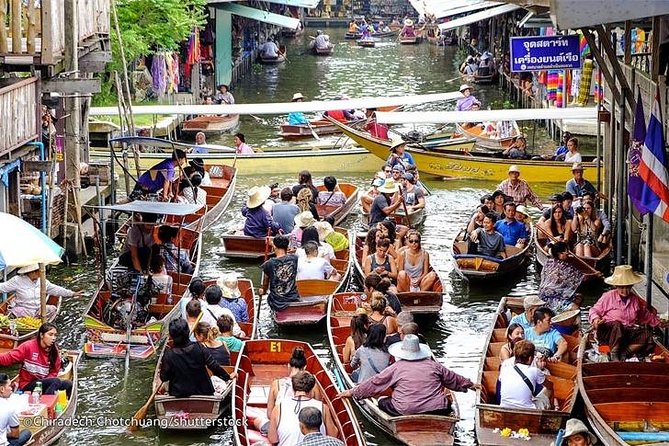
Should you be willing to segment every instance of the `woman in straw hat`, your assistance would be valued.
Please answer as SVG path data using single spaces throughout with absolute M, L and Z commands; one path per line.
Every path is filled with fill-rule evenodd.
M 653 352 L 654 344 L 652 333 L 652 328 L 665 325 L 648 306 L 645 301 L 633 291 L 632 286 L 640 282 L 643 278 L 635 273 L 630 265 L 620 265 L 615 268 L 613 275 L 604 280 L 607 284 L 612 285 L 615 289 L 605 292 L 589 312 L 589 322 L 596 331 L 599 344 L 610 346 L 611 359 L 615 361 L 625 359 L 635 354 L 642 357 Z
M 219 278 L 216 283 L 221 288 L 222 294 L 222 298 L 219 305 L 230 310 L 237 322 L 248 322 L 249 320 L 248 310 L 246 301 L 242 297 L 241 292 L 238 286 L 238 279 L 236 273 L 227 273 Z
M 481 387 L 466 378 L 453 372 L 438 362 L 433 360 L 430 348 L 425 344 L 420 344 L 418 336 L 409 333 L 399 342 L 392 344 L 389 348 L 389 353 L 396 358 L 396 362 L 376 375 L 352 388 L 341 393 L 341 397 L 369 398 L 379 394 L 392 387 L 392 396 L 379 399 L 378 404 L 380 408 L 392 416 L 396 416 L 427 413 L 437 415 L 449 415 L 451 411 L 449 394 L 443 391 L 443 387 L 456 391 L 465 392 L 470 389 L 476 389 Z
M 597 439 L 595 435 L 590 432 L 586 426 L 581 420 L 574 418 L 567 420 L 564 434 L 556 446 L 591 446 L 597 444 Z
M 242 209 L 242 214 L 246 219 L 244 227 L 244 235 L 256 238 L 262 238 L 268 235 L 268 231 L 274 236 L 280 228 L 278 224 L 274 222 L 271 217 L 262 206 L 269 197 L 271 193 L 271 189 L 266 186 L 253 186 L 247 193 L 247 199 L 246 204 Z
M 476 103 L 481 103 L 471 94 L 472 90 L 472 87 L 464 83 L 459 89 L 460 93 L 462 93 L 464 97 L 459 99 L 456 104 L 456 111 L 468 111 L 472 110 L 472 106 Z

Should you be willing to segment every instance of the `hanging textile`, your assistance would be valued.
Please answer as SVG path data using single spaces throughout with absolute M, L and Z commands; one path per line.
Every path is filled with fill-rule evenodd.
M 187 65 L 193 65 L 199 62 L 200 58 L 200 34 L 198 28 L 194 27 L 192 31 L 188 40 L 188 48 Z
M 597 68 L 597 72 L 595 85 L 594 92 L 594 99 L 597 104 L 601 104 L 603 100 L 603 93 L 602 76 L 601 69 Z
M 166 84 L 165 90 L 168 94 L 173 93 L 172 81 L 174 74 L 174 68 L 171 55 L 167 52 L 165 55 L 165 64 L 166 68 L 165 77 L 165 86 Z
M 167 85 L 166 79 L 166 74 L 167 70 L 165 58 L 163 52 L 154 54 L 151 68 L 152 82 L 152 87 L 155 94 L 159 96 L 163 96 L 165 94 Z
M 547 88 L 547 100 L 550 102 L 556 100 L 557 89 L 558 85 L 558 81 L 559 71 L 557 70 L 549 70 L 547 75 L 548 79 Z
M 592 59 L 586 59 L 583 64 L 582 74 L 581 77 L 578 96 L 576 101 L 578 106 L 584 106 L 588 103 L 590 90 L 591 86 L 594 64 Z
M 172 53 L 173 74 L 171 80 L 172 90 L 175 94 L 179 91 L 180 79 L 180 73 L 179 66 L 180 68 L 179 60 L 179 56 L 177 52 Z
M 556 97 L 555 106 L 560 108 L 563 106 L 563 102 L 564 94 L 567 94 L 564 90 L 564 72 L 559 72 L 558 77 L 558 83 L 556 91 Z

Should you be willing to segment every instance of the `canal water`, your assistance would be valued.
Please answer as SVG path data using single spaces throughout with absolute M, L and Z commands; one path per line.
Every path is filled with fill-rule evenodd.
M 418 46 L 400 46 L 392 39 L 379 42 L 376 48 L 365 49 L 343 39 L 343 30 L 328 30 L 336 48 L 333 57 L 319 58 L 304 53 L 309 40 L 306 35 L 288 43 L 288 61 L 280 66 L 266 67 L 259 66 L 233 90 L 238 103 L 289 101 L 294 92 L 300 92 L 309 99 L 331 99 L 336 95 L 362 96 L 403 95 L 458 90 L 457 66 L 460 62 L 455 47 L 439 48 L 425 44 Z M 534 264 L 506 280 L 475 287 L 455 273 L 449 247 L 481 195 L 494 189 L 496 184 L 477 181 L 447 181 L 425 178 L 433 193 L 428 199 L 428 216 L 422 229 L 424 245 L 431 253 L 433 264 L 440 274 L 447 294 L 438 319 L 420 326 L 438 360 L 456 372 L 475 380 L 485 336 L 500 297 L 508 294 L 523 295 L 537 291 L 538 275 Z M 124 361 L 84 359 L 80 366 L 78 421 L 81 425 L 70 428 L 60 442 L 67 445 L 219 445 L 233 442 L 231 429 L 221 428 L 203 433 L 191 432 L 180 434 L 162 432 L 154 427 L 130 435 L 118 420 L 128 420 L 144 402 L 150 393 L 156 357 L 145 361 L 133 362 L 126 373 Z M 225 272 L 236 271 L 258 283 L 260 275 L 258 264 L 233 262 L 223 256 L 220 237 L 226 230 L 243 224 L 240 210 L 248 187 L 277 181 L 283 186 L 296 182 L 296 171 L 286 164 L 284 176 L 270 179 L 250 172 L 240 172 L 236 196 L 220 222 L 205 234 L 201 273 L 204 278 L 216 278 Z M 67 348 L 81 348 L 84 338 L 82 314 L 88 298 L 67 299 L 57 322 L 61 331 L 60 344 Z M 260 337 L 286 337 L 310 342 L 325 362 L 330 361 L 324 324 L 315 329 L 283 332 L 273 325 L 265 303 L 260 312 Z M 259 118 L 243 117 L 240 128 L 251 145 L 288 145 L 277 137 L 278 126 L 285 116 Z M 51 274 L 52 281 L 86 291 L 87 298 L 94 294 L 98 275 L 92 261 L 59 268 Z M 463 420 L 457 426 L 456 437 L 459 445 L 474 445 L 474 392 L 456 394 Z M 500 108 L 505 98 L 495 85 L 478 89 L 474 94 L 486 104 L 497 104 L 492 108 Z M 392 439 L 376 429 L 360 415 L 370 444 L 395 444 Z M 351 176 L 345 172 L 333 172 L 339 180 L 352 182 L 364 188 L 368 186 L 370 178 L 366 176 Z M 551 185 L 532 185 L 541 197 L 545 197 L 557 191 Z M 343 225 L 355 229 L 360 227 L 359 215 L 351 215 Z M 535 141 L 547 150 L 554 145 L 538 132 Z M 453 104 L 429 104 L 424 108 L 453 107 Z M 213 142 L 232 144 L 229 136 Z

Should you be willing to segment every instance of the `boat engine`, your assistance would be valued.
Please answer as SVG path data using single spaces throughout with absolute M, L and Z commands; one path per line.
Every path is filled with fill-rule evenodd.
M 135 328 L 145 325 L 151 317 L 148 308 L 152 298 L 158 295 L 159 289 L 150 281 L 145 280 L 141 274 L 117 274 L 111 283 L 113 291 L 110 298 L 105 304 L 103 310 L 103 321 L 110 326 L 116 329 L 123 330 L 127 330 L 128 327 Z M 133 312 L 133 294 L 136 293 L 135 309 Z
M 424 141 L 424 135 L 416 130 L 412 130 L 403 135 L 402 134 L 402 138 L 405 142 L 410 143 L 419 143 L 423 141 Z

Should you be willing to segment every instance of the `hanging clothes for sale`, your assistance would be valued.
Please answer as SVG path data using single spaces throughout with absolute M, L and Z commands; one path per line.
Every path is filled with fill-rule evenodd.
M 556 99 L 558 85 L 558 81 L 559 71 L 557 70 L 549 70 L 547 75 L 548 79 L 547 86 L 547 100 L 550 102 L 555 101 Z
M 157 53 L 153 55 L 153 59 L 151 69 L 152 82 L 152 86 L 154 93 L 158 96 L 162 96 L 165 94 L 167 86 L 167 78 L 166 76 L 167 70 L 165 58 L 163 53 Z
M 556 91 L 556 95 L 555 106 L 558 107 L 563 107 L 564 94 L 566 94 L 566 92 L 564 92 L 564 72 L 559 72 L 558 75 L 558 81 Z
M 591 86 L 594 64 L 592 59 L 586 59 L 583 63 L 582 73 L 579 88 L 579 93 L 576 101 L 578 106 L 583 106 L 587 105 L 589 99 L 589 95 Z

